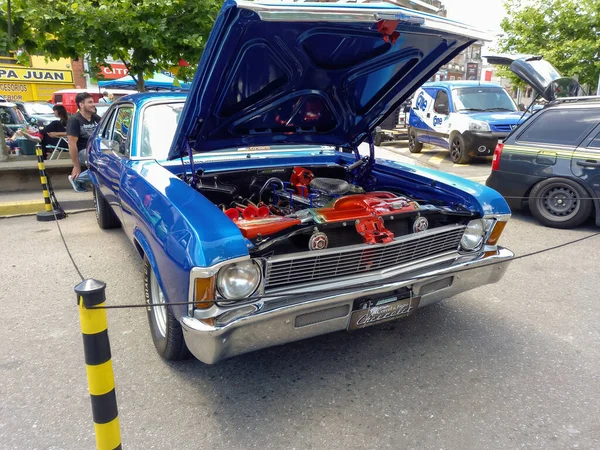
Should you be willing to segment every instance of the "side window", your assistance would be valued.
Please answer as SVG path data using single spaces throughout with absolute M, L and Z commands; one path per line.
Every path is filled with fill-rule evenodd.
M 449 98 L 447 92 L 444 90 L 440 90 L 437 95 L 435 100 L 434 107 L 434 111 L 439 114 L 449 114 Z
M 0 107 L 0 120 L 2 124 L 7 125 L 14 124 L 12 117 L 8 108 Z
M 600 150 L 600 131 L 592 140 L 588 146 L 588 148 L 592 148 Z
M 517 141 L 521 142 L 538 143 L 572 146 L 578 146 L 582 141 L 600 121 L 600 112 L 597 111 L 568 109 L 559 110 L 550 110 L 544 113 L 537 113 L 541 116 L 533 123 L 518 137 Z
M 116 110 L 112 110 L 106 119 L 103 123 L 103 127 L 101 132 L 100 135 L 103 139 L 111 139 L 112 125 L 114 119 L 115 113 Z
M 125 106 L 118 109 L 114 123 L 112 139 L 118 142 L 119 146 L 119 153 L 129 156 L 129 143 L 130 131 L 132 123 L 133 113 L 133 107 L 129 106 Z

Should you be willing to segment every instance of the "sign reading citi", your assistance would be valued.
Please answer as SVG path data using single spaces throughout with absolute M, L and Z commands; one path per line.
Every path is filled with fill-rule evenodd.
M 73 82 L 72 71 L 38 69 L 14 68 L 0 67 L 0 81 L 13 81 L 47 83 L 65 83 L 72 84 Z

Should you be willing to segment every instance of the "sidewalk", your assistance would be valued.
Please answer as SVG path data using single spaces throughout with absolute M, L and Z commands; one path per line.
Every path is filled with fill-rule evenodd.
M 45 210 L 45 204 L 40 186 L 39 191 L 28 191 L 0 193 L 0 217 L 30 214 L 34 214 Z M 66 189 L 56 189 L 55 192 L 56 197 L 61 206 L 67 213 L 70 212 L 94 208 L 91 191 L 83 193 L 76 192 L 71 188 Z

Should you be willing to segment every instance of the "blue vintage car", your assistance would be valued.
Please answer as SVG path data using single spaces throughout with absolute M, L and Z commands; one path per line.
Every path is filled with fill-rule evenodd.
M 419 307 L 501 279 L 514 254 L 497 243 L 511 212 L 506 201 L 491 188 L 454 176 L 377 158 L 371 136 L 376 127 L 440 67 L 481 36 L 477 32 L 447 20 L 386 4 L 266 3 L 227 0 L 217 19 L 188 96 L 176 93 L 141 94 L 124 97 L 110 107 L 89 144 L 89 161 L 98 223 L 101 228 L 122 227 L 145 262 L 145 290 L 150 328 L 157 351 L 167 360 L 176 360 L 191 353 L 206 364 L 255 350 L 341 330 L 354 330 L 412 314 Z M 358 145 L 370 141 L 368 157 L 358 153 Z

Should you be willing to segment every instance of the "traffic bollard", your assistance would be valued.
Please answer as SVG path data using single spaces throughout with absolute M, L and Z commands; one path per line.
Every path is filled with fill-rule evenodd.
M 84 349 L 88 386 L 91 398 L 92 411 L 96 440 L 96 446 L 98 450 L 107 450 L 122 449 L 121 440 L 110 346 L 107 325 L 107 314 L 105 309 L 93 307 L 104 306 L 106 283 L 92 279 L 86 279 L 74 288 L 77 295 Z
M 42 188 L 45 205 L 45 211 L 37 213 L 36 217 L 38 221 L 50 221 L 63 219 L 65 216 L 64 212 L 60 209 L 54 210 L 50 196 L 50 192 L 48 186 L 48 179 L 43 158 L 42 147 L 38 144 L 36 147 L 36 153 L 38 161 L 38 167 Z

